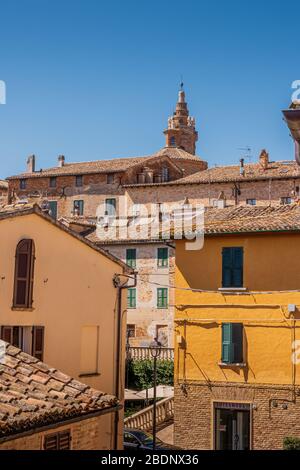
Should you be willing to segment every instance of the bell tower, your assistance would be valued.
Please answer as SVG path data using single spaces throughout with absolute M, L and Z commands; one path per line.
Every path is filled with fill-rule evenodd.
M 166 139 L 166 147 L 175 147 L 180 148 L 191 154 L 195 155 L 196 149 L 196 142 L 198 139 L 198 134 L 195 128 L 195 118 L 189 116 L 189 113 L 186 101 L 185 100 L 185 93 L 183 89 L 183 83 L 181 83 L 181 88 L 178 95 L 178 100 L 176 105 L 176 109 L 172 116 L 168 120 L 168 128 L 164 132 Z

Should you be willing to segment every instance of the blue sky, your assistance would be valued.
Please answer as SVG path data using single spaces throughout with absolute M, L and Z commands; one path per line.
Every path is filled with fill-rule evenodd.
M 181 75 L 184 79 L 186 94 L 191 114 L 195 116 L 199 137 L 197 153 L 211 164 L 235 164 L 244 152 L 238 148 L 251 146 L 254 160 L 262 147 L 268 148 L 272 159 L 293 159 L 293 145 L 281 116 L 281 109 L 288 106 L 291 98 L 291 83 L 300 78 L 299 59 L 299 33 L 295 25 L 300 13 L 300 4 L 294 1 L 244 0 L 211 1 L 129 0 L 11 0 L 1 2 L 0 45 L 0 79 L 7 83 L 7 105 L 0 105 L 0 178 L 24 171 L 27 154 L 36 154 L 38 169 L 56 165 L 57 154 L 65 154 L 67 161 L 78 161 L 150 154 L 164 146 L 163 130 L 174 107 Z

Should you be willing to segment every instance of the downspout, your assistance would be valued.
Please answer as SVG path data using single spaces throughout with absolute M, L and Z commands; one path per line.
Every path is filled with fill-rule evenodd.
M 295 159 L 298 165 L 300 165 L 300 144 L 296 139 L 295 141 Z
M 117 350 L 116 353 L 115 386 L 115 396 L 120 400 L 119 394 L 120 382 L 120 369 L 122 353 L 121 349 L 122 343 L 122 293 L 123 289 L 130 287 L 136 287 L 137 283 L 137 274 L 138 273 L 134 272 L 134 281 L 132 285 L 128 286 L 128 277 L 124 283 L 121 282 L 120 278 L 123 274 L 115 274 L 113 281 L 114 287 L 117 288 L 117 339 L 116 346 Z M 119 410 L 115 411 L 114 428 L 114 450 L 117 450 L 118 446 L 118 434 L 119 414 Z

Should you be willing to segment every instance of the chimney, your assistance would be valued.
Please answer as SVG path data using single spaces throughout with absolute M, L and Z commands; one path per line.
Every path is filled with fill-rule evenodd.
M 241 158 L 240 161 L 240 175 L 243 176 L 245 175 L 244 160 L 244 158 Z
M 268 152 L 264 149 L 263 149 L 260 154 L 259 158 L 259 162 L 263 169 L 266 170 L 268 168 L 269 160 L 269 156 Z
M 217 208 L 222 209 L 226 207 L 226 198 L 224 192 L 225 191 L 221 191 L 218 197 L 217 202 Z
M 35 155 L 32 155 L 28 157 L 27 162 L 27 168 L 26 172 L 28 173 L 32 173 L 35 172 Z
M 65 156 L 63 155 L 59 155 L 58 158 L 58 165 L 59 167 L 63 167 L 65 164 Z

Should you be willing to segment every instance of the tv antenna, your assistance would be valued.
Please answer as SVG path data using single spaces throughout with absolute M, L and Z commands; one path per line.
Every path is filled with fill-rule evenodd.
M 248 146 L 246 147 L 238 148 L 238 150 L 240 150 L 244 152 L 245 152 L 243 156 L 243 158 L 247 159 L 250 164 L 252 161 L 252 151 L 250 147 Z

